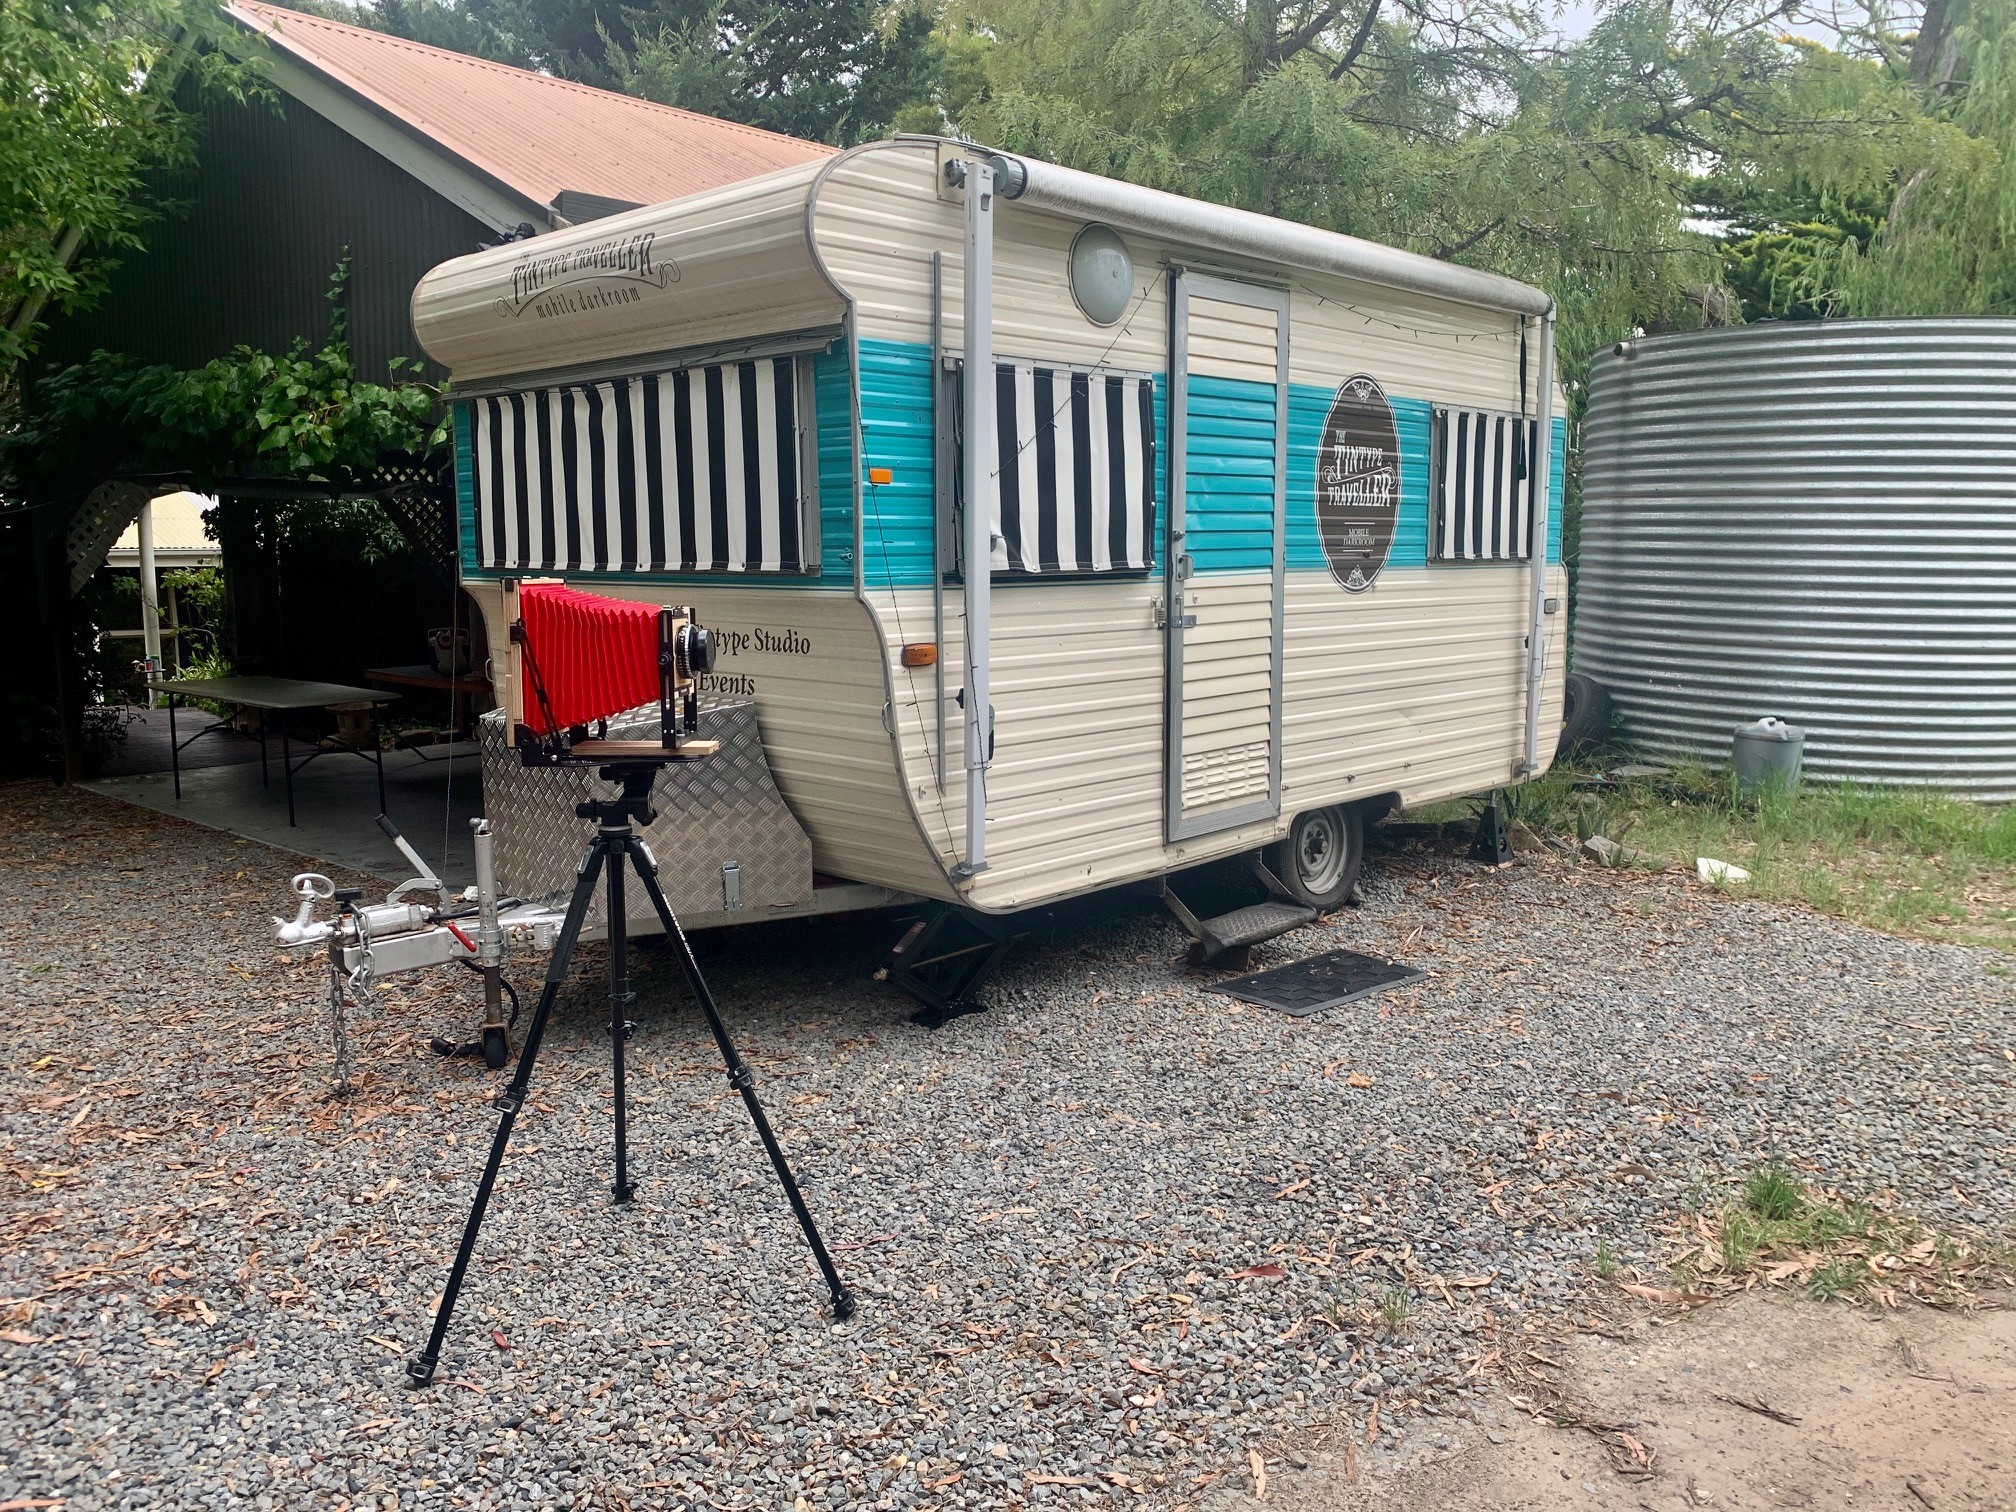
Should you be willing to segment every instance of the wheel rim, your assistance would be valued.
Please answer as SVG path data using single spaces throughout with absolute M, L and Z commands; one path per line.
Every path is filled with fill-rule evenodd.
M 1294 856 L 1298 883 L 1308 892 L 1320 896 L 1332 890 L 1341 879 L 1346 862 L 1346 847 L 1341 825 L 1333 811 L 1324 811 L 1306 817 L 1300 827 L 1295 846 Z

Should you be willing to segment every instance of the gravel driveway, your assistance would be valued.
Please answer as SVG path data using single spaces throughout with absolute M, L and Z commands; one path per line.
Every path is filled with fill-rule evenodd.
M 0 787 L 0 1007 L 0 1499 L 66 1507 L 975 1507 L 1184 1503 L 1243 1466 L 1256 1440 L 1379 1411 L 1379 1435 L 1438 1433 L 1436 1417 L 1468 1413 L 1502 1341 L 1579 1306 L 1599 1238 L 1623 1257 L 1657 1253 L 1660 1224 L 1768 1156 L 1959 1226 L 2005 1225 L 2016 1185 L 2012 958 L 1888 936 L 1558 859 L 1492 874 L 1420 845 L 1376 849 L 1363 907 L 1269 947 L 1263 965 L 1343 944 L 1427 966 L 1428 980 L 1302 1021 L 1212 995 L 1181 965 L 1182 939 L 1140 899 L 1098 900 L 1043 914 L 997 980 L 994 1011 L 927 1036 L 870 976 L 888 923 L 764 926 L 708 957 L 710 976 L 862 1308 L 845 1327 L 824 1318 L 822 1290 L 669 957 L 642 952 L 633 1054 L 635 1206 L 611 1208 L 599 952 L 561 1005 L 434 1390 L 407 1392 L 400 1360 L 420 1339 L 491 1131 L 495 1075 L 430 1056 L 426 1036 L 471 1022 L 476 993 L 446 974 L 387 992 L 389 1013 L 362 1025 L 363 1094 L 331 1105 L 317 971 L 281 965 L 266 944 L 291 863 L 268 850 L 83 793 Z

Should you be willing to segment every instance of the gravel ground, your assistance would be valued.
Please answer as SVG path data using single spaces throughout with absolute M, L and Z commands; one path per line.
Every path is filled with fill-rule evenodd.
M 1558 859 L 1480 873 L 1452 850 L 1387 844 L 1358 908 L 1268 948 L 1256 965 L 1347 945 L 1429 967 L 1429 980 L 1302 1021 L 1212 995 L 1182 966 L 1179 934 L 1137 899 L 1092 901 L 1040 915 L 994 987 L 995 1011 L 926 1036 L 869 977 L 889 925 L 768 926 L 709 954 L 710 975 L 862 1308 L 844 1327 L 825 1319 L 822 1290 L 667 955 L 641 953 L 631 1208 L 607 1203 L 607 1071 L 596 951 L 561 1006 L 435 1389 L 404 1390 L 400 1360 L 421 1337 L 491 1131 L 494 1075 L 429 1055 L 426 1036 L 469 1023 L 475 995 L 447 976 L 387 992 L 388 1013 L 362 1022 L 362 1095 L 328 1103 L 317 972 L 280 964 L 266 943 L 290 865 L 274 852 L 92 796 L 25 785 L 0 789 L 0 1444 L 0 1503 L 97 1507 L 980 1507 L 1182 1503 L 1244 1468 L 1249 1445 L 1344 1419 L 1388 1443 L 1476 1409 L 1494 1349 L 1585 1304 L 1598 1239 L 1626 1258 L 1654 1255 L 1671 1214 L 1767 1157 L 1957 1226 L 2003 1226 L 2016 1194 L 2011 1127 L 2016 985 L 2007 955 L 1910 941 Z

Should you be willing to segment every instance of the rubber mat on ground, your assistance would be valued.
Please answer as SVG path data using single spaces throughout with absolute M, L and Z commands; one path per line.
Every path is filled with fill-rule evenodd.
M 1423 979 L 1425 970 L 1340 949 L 1280 967 L 1214 984 L 1209 990 L 1297 1016 L 1307 1016 L 1395 986 Z

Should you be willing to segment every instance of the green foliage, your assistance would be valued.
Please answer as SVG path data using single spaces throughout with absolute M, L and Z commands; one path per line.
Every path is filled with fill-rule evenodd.
M 40 380 L 24 395 L 0 440 L 0 491 L 22 498 L 71 497 L 114 475 L 175 474 L 205 493 L 253 479 L 323 484 L 336 493 L 368 476 L 387 454 L 423 454 L 445 438 L 435 386 L 414 382 L 379 384 L 357 379 L 344 335 L 348 257 L 331 278 L 331 335 L 326 345 L 312 353 L 304 340 L 279 357 L 242 347 L 191 371 L 140 363 L 125 354 L 97 350 L 89 359 Z M 405 360 L 393 359 L 394 380 Z
M 1954 129 L 1966 147 L 1921 164 L 1903 177 L 1882 232 L 1871 244 L 1837 246 L 1826 273 L 1844 313 L 1867 316 L 2016 314 L 2016 9 L 2005 0 L 1954 0 L 1925 8 L 1927 26 L 1908 48 L 1878 33 L 1878 39 L 1921 91 L 1931 116 Z
M 1397 1334 L 1407 1326 L 1413 1314 L 1413 1295 L 1406 1286 L 1390 1285 L 1381 1290 L 1377 1303 L 1377 1314 L 1379 1325 L 1387 1334 Z
M 1782 1221 L 1794 1217 L 1804 1202 L 1798 1185 L 1788 1173 L 1775 1165 L 1758 1169 L 1746 1181 L 1743 1194 L 1743 1207 L 1756 1217 L 1767 1220 Z
M 225 587 L 221 570 L 216 567 L 175 568 L 160 575 L 160 586 L 164 598 L 173 591 L 183 624 L 213 624 L 224 611 Z
M 1902 1295 L 1935 1305 L 1963 1304 L 1974 1294 L 2008 1286 L 2014 1256 L 2007 1246 L 1943 1233 L 1876 1203 L 1846 1199 L 1834 1192 L 1807 1187 L 1776 1167 L 1756 1171 L 1746 1180 L 1741 1198 L 1681 1225 L 1684 1243 L 1671 1268 L 1682 1289 L 1717 1294 L 1763 1285 L 1800 1287 L 1813 1299 L 1879 1302 L 1893 1308 Z
M 1829 913 L 1898 933 L 2016 949 L 2016 806 L 1975 803 L 1925 789 L 1812 783 L 1752 800 L 1737 798 L 1729 771 L 1683 767 L 1664 777 L 1616 782 L 1603 776 L 1604 761 L 1594 756 L 1558 765 L 1543 778 L 1518 788 L 1519 817 L 1536 831 L 1585 839 L 1596 833 L 1625 844 L 1622 865 L 1654 868 L 1676 863 L 1690 870 L 1700 856 L 1736 863 L 1754 874 L 1740 889 L 1747 896 L 1801 902 Z M 1425 822 L 1474 820 L 1474 804 L 1450 802 L 1409 813 Z
M 119 252 L 136 249 L 161 207 L 142 191 L 150 172 L 187 164 L 195 150 L 196 118 L 177 99 L 226 95 L 241 99 L 259 87 L 254 68 L 232 60 L 212 45 L 232 28 L 212 0 L 0 0 L 0 318 L 0 380 L 10 375 L 31 346 L 36 320 L 45 309 L 68 311 L 86 305 L 100 292 Z
M 1743 320 L 1820 318 L 1836 313 L 1837 298 L 1830 283 L 1845 247 L 1865 252 L 1880 230 L 1890 197 L 1888 185 L 1879 192 L 1866 193 L 1845 201 L 1808 190 L 1768 197 L 1769 203 L 1748 205 L 1733 217 L 1722 246 L 1723 270 Z
M 703 6 L 681 6 L 651 29 L 633 24 L 627 39 L 608 34 L 605 67 L 613 84 L 623 92 L 797 136 L 843 145 L 880 136 L 903 107 L 930 96 L 935 60 L 931 15 L 917 4 L 901 5 L 884 19 L 871 0 L 847 0 L 813 6 L 764 0 L 755 3 L 712 0 Z
M 1549 288 L 1562 303 L 1562 353 L 1573 396 L 1588 352 L 1633 330 L 1683 328 L 1731 316 L 1715 239 L 1695 221 L 1703 194 L 1722 182 L 1755 195 L 1809 181 L 1835 196 L 1867 195 L 1953 147 L 1951 129 L 1922 119 L 1910 91 L 1874 62 L 1781 41 L 1782 4 L 1613 0 L 1585 39 L 1560 47 L 1521 0 L 1485 0 L 1447 11 L 1416 0 L 1284 0 L 1264 6 L 1222 0 L 984 0 L 964 24 L 989 36 L 986 91 L 964 120 L 974 136 L 1086 168 L 1503 271 Z

